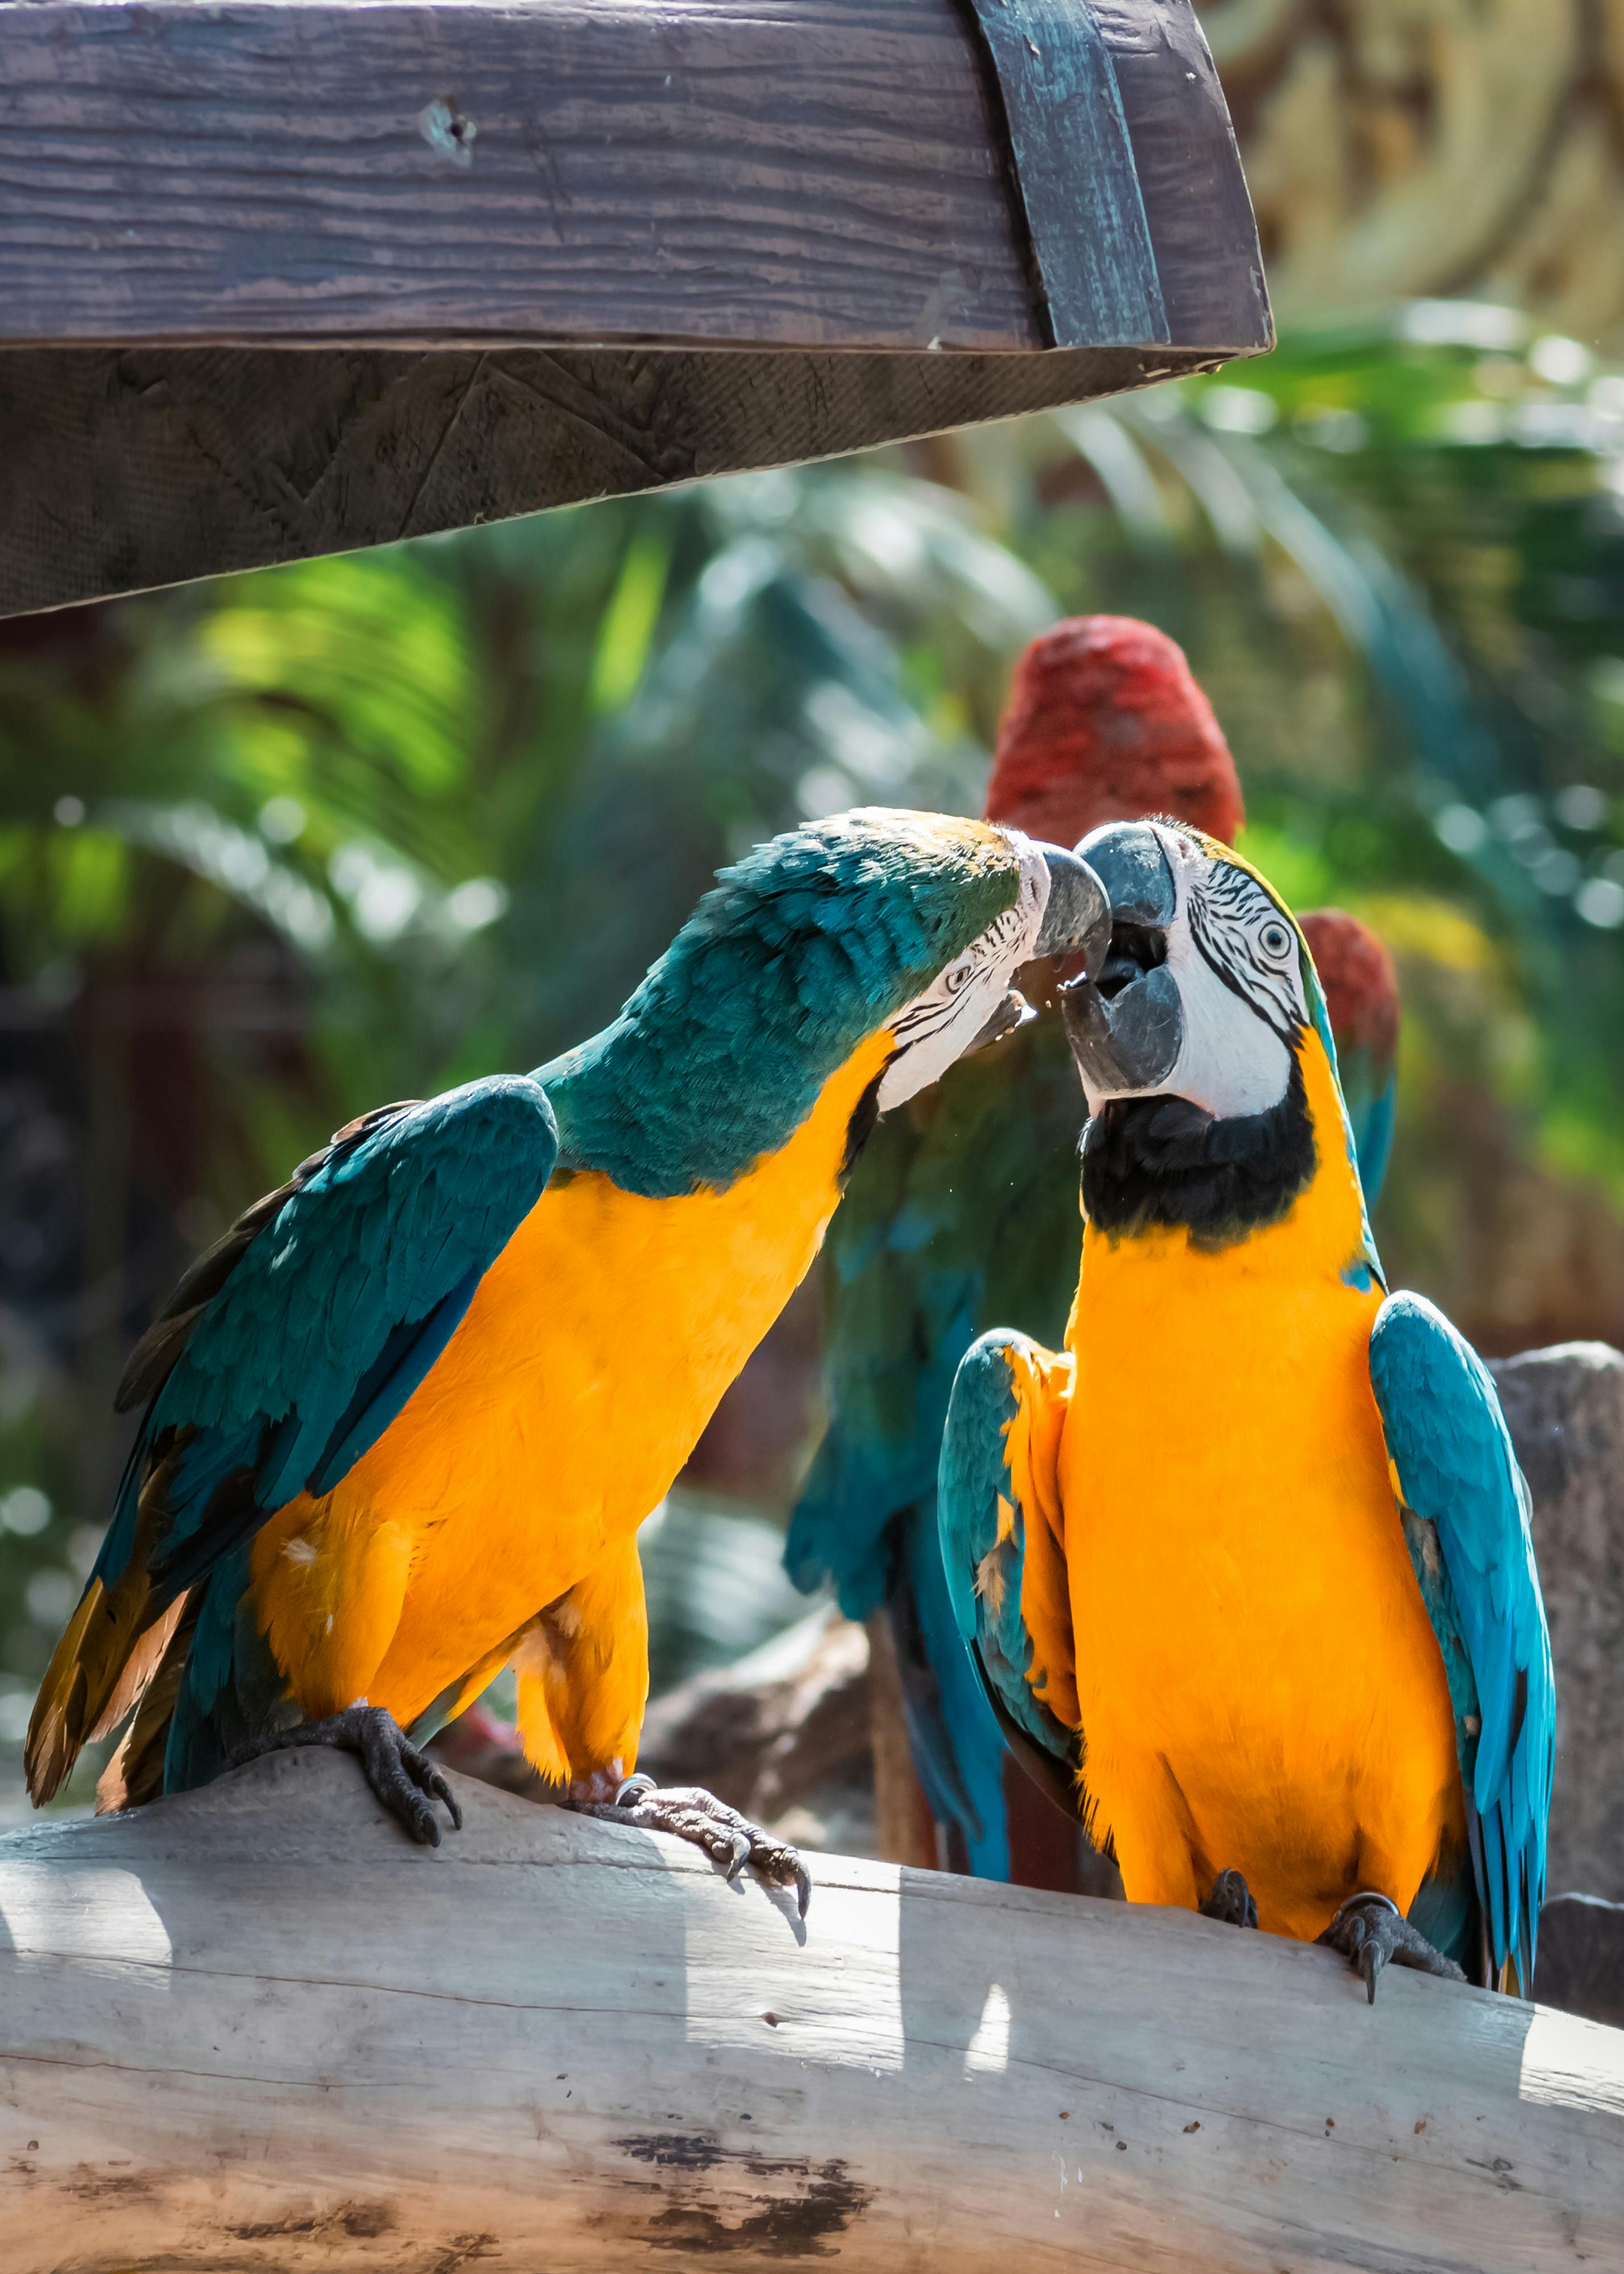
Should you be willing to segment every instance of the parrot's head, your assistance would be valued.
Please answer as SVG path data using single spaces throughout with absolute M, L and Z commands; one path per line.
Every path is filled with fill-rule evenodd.
M 808 823 L 756 847 L 724 872 L 610 1029 L 539 1073 L 565 1123 L 575 1127 L 586 1109 L 578 1080 L 590 1065 L 613 1068 L 613 1082 L 592 1085 L 608 1111 L 592 1127 L 590 1154 L 633 1189 L 668 1193 L 726 1186 L 800 1127 L 830 1080 L 859 1055 L 873 1067 L 851 1152 L 875 1117 L 933 1082 L 964 1050 L 1019 1023 L 1026 1010 L 1013 983 L 1018 968 L 1037 956 L 1079 955 L 1096 971 L 1111 935 L 1105 888 L 1074 852 L 983 821 L 897 809 L 863 809 Z
M 723 968 L 741 970 L 741 955 L 756 957 L 771 984 L 756 994 L 775 1035 L 795 1044 L 819 1077 L 833 1071 L 861 1041 L 883 1031 L 891 1048 L 876 1090 L 880 1111 L 901 1103 L 936 1079 L 964 1050 L 1007 1029 L 1025 1011 L 1013 979 L 1019 966 L 1038 955 L 1078 954 L 1097 970 L 1109 939 L 1110 915 L 1103 885 L 1073 850 L 1034 840 L 1018 830 L 954 817 L 873 807 L 843 813 L 784 833 L 725 873 L 683 936 L 729 943 Z
M 1157 820 L 1106 825 L 1082 840 L 1077 851 L 1104 885 L 1111 907 L 1111 941 L 1101 970 L 1064 988 L 1061 1004 L 1090 1112 L 1083 1147 L 1085 1212 L 1103 1228 L 1182 1224 L 1204 1239 L 1222 1240 L 1283 1215 L 1327 1159 L 1357 1183 L 1325 1003 L 1305 939 L 1290 911 L 1266 880 L 1229 848 L 1188 827 Z
M 1101 825 L 1155 814 L 1171 816 L 1229 843 L 1244 818 L 1240 785 L 1224 734 L 1179 645 L 1154 626 L 1129 617 L 1092 615 L 1063 620 L 1034 639 L 1017 662 L 1001 723 L 983 809 L 988 819 L 1020 827 L 1037 837 L 1070 844 Z

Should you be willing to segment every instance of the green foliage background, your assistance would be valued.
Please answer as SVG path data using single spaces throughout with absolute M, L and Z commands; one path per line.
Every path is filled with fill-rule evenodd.
M 1407 1008 L 1398 1150 L 1377 1229 L 1394 1278 L 1433 1292 L 1487 1348 L 1624 1329 L 1624 380 L 1503 309 L 1422 302 L 1364 328 L 1305 335 L 1216 380 L 858 460 L 578 510 L 0 628 L 0 1745 L 19 1738 L 32 1685 L 96 1542 L 123 1444 L 107 1405 L 125 1345 L 190 1250 L 351 1112 L 502 1066 L 531 1065 L 609 1017 L 724 860 L 800 817 L 861 801 L 974 808 L 1011 662 L 1057 614 L 1097 609 L 1147 616 L 1182 640 L 1231 739 L 1249 798 L 1248 851 L 1299 906 L 1340 901 L 1370 915 L 1400 958 Z M 782 1498 L 793 1462 L 756 1480 L 757 1499 Z

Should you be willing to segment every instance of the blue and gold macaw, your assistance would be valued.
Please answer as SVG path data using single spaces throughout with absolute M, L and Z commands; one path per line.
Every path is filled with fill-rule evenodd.
M 1038 1017 L 989 1054 L 962 1060 L 938 1086 L 883 1126 L 854 1172 L 825 1249 L 823 1285 L 828 1431 L 792 1521 L 786 1562 L 804 1589 L 832 1580 L 847 1615 L 861 1619 L 883 1608 L 892 1630 L 912 1751 L 944 1863 L 981 1877 L 1072 1890 L 1110 1882 L 1009 1751 L 965 1657 L 942 1569 L 936 1506 L 936 1474 L 954 1371 L 976 1336 L 996 1324 L 1015 1325 L 1043 1344 L 1059 1344 L 1076 1286 L 1081 1234 L 1077 1207 L 1078 1089 L 1051 972 L 1026 978 Z M 1029 644 L 1016 665 L 988 788 L 984 816 L 1071 843 L 1104 821 L 1166 815 L 1231 842 L 1244 818 L 1240 785 L 1225 737 L 1179 646 L 1154 627 L 1134 619 L 1092 616 L 1062 621 Z M 1365 1078 L 1358 1133 L 1361 1169 L 1372 1201 L 1390 1143 L 1396 999 L 1386 953 L 1351 917 L 1331 911 L 1304 920 L 1337 950 L 1329 992 L 1334 1028 Z
M 1118 1861 L 1127 1894 L 1335 1946 L 1374 1984 L 1387 1960 L 1531 1991 L 1555 1734 L 1552 1661 L 1522 1480 L 1490 1377 L 1470 1348 L 1423 1298 L 1386 1293 L 1364 1206 L 1320 990 L 1300 930 L 1261 877 L 1214 840 L 1167 824 L 1099 830 L 1079 848 L 1111 896 L 1113 939 L 1102 973 L 1066 989 L 1062 1005 L 1089 1109 L 1082 1150 L 1083 1257 L 1071 1318 L 1059 1352 L 1009 1331 L 983 1336 L 958 1370 L 943 1449 L 938 1502 L 946 1578 L 974 1667 L 1012 1742 L 1047 1765 Z
M 874 809 L 793 830 L 728 870 L 611 1027 L 530 1076 L 480 1081 L 426 1103 L 387 1106 L 345 1127 L 194 1266 L 130 1362 L 118 1402 L 145 1412 L 102 1554 L 45 1676 L 27 1743 L 29 1790 L 48 1800 L 88 1737 L 131 1723 L 102 1791 L 112 1806 L 204 1782 L 244 1753 L 319 1742 L 357 1751 L 373 1789 L 417 1840 L 439 1841 L 435 1798 L 456 1808 L 419 1744 L 511 1661 L 518 1669 L 519 1726 L 530 1759 L 579 1805 L 695 1839 L 713 1855 L 807 1886 L 798 1859 L 702 1793 L 662 1796 L 631 1780 L 647 1685 L 646 1619 L 635 1532 L 685 1460 L 720 1395 L 808 1266 L 871 1124 L 1020 1009 L 1011 975 L 1035 950 L 1099 952 L 1108 933 L 1103 892 L 1072 855 L 976 822 Z

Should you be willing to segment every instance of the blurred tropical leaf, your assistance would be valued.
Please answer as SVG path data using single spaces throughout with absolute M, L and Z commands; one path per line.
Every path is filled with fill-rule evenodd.
M 1057 613 L 1096 609 L 1146 615 L 1182 640 L 1231 738 L 1248 793 L 1247 850 L 1298 905 L 1341 901 L 1374 921 L 1399 956 L 1408 1011 L 1398 1148 L 1378 1231 L 1394 1277 L 1434 1292 L 1489 1348 L 1624 1324 L 1624 380 L 1507 311 L 1428 301 L 1360 326 L 1298 334 L 1272 357 L 1195 383 L 812 470 L 749 476 L 0 628 L 0 1006 L 11 1046 L 0 1082 L 0 1726 L 49 1644 L 49 1613 L 101 1517 L 121 1449 L 105 1401 L 125 1344 L 188 1251 L 349 1113 L 497 1067 L 533 1065 L 609 1018 L 724 861 L 795 819 L 861 801 L 974 809 L 1012 658 Z M 812 1405 L 808 1321 L 735 1393 L 776 1400 L 783 1429 L 722 1428 L 710 1445 L 703 1490 L 781 1506 Z

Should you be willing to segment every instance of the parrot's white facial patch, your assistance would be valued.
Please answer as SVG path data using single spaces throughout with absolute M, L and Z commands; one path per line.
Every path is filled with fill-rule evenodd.
M 1221 1120 L 1259 1113 L 1277 1104 L 1288 1088 L 1295 1042 L 1308 1020 L 1298 933 L 1269 893 L 1248 872 L 1208 854 L 1182 832 L 1153 824 L 1175 885 L 1174 915 L 1162 937 L 1166 978 L 1151 969 L 1160 989 L 1170 979 L 1177 990 L 1177 1053 L 1165 1073 L 1143 1087 L 1097 1088 L 1084 1063 L 1084 1085 L 1091 1113 L 1097 1113 L 1110 1096 L 1174 1096 L 1184 1097 Z
M 1019 832 L 1007 830 L 1019 863 L 1019 887 L 1016 900 L 891 1022 L 897 1047 L 883 1074 L 876 1097 L 881 1112 L 904 1102 L 938 1079 L 981 1033 L 1011 990 L 1014 972 L 1030 958 L 1041 930 L 1049 892 L 1049 871 L 1041 850 Z
M 1159 1088 L 1188 1100 L 1221 1119 L 1261 1112 L 1278 1103 L 1288 1088 L 1292 1058 L 1288 1043 L 1209 965 L 1186 935 L 1183 941 L 1169 936 L 1168 962 L 1177 979 L 1184 1014 L 1181 1046 L 1172 1071 Z
M 1247 872 L 1226 862 L 1214 860 L 1171 832 L 1160 832 L 1173 861 L 1178 910 L 1167 938 L 1167 963 L 1177 983 L 1184 1017 L 1179 1057 L 1164 1087 L 1221 1118 L 1258 1113 L 1278 1103 L 1288 1088 L 1294 1041 L 1308 1020 L 1298 934 L 1267 891 Z

